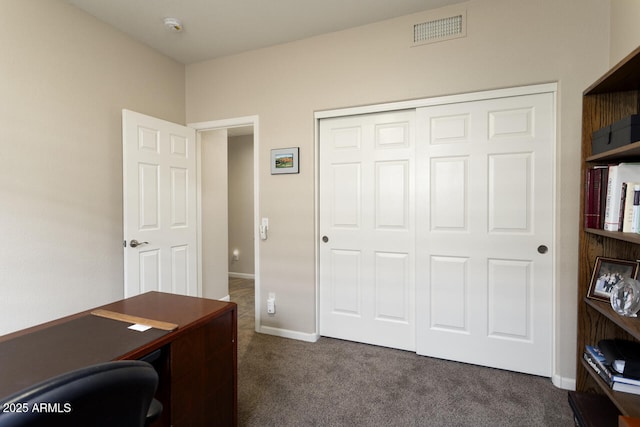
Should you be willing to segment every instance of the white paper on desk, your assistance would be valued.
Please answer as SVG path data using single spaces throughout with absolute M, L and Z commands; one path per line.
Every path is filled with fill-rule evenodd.
M 143 332 L 147 330 L 153 328 L 150 326 L 139 324 L 134 324 L 128 327 L 128 328 L 136 331 Z

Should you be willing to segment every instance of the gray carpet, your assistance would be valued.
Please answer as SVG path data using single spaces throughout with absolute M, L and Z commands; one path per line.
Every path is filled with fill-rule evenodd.
M 550 379 L 419 356 L 414 353 L 322 337 L 316 344 L 254 333 L 254 318 L 253 280 L 230 279 L 231 299 L 239 304 L 238 357 L 239 426 L 479 426 L 573 426 L 573 418 L 567 402 L 567 392 L 553 386 Z

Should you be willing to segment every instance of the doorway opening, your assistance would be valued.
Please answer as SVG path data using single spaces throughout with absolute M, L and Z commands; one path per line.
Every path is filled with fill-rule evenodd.
M 257 228 L 259 211 L 258 158 L 258 116 L 251 116 L 225 120 L 188 124 L 198 132 L 198 175 L 200 209 L 199 240 L 202 244 L 199 253 L 200 278 L 203 296 L 207 297 L 207 290 L 216 283 L 225 283 L 227 299 L 232 299 L 232 287 L 243 291 L 242 309 L 239 319 L 247 322 L 247 326 L 257 331 L 260 317 L 259 304 L 259 241 Z M 211 210 L 219 216 L 211 217 Z
M 254 218 L 254 177 L 253 162 L 254 142 L 253 125 L 228 129 L 227 159 L 228 215 L 228 271 L 230 300 L 238 304 L 238 329 L 255 329 L 255 315 L 252 309 L 255 305 L 255 265 L 254 250 L 255 242 L 253 230 Z

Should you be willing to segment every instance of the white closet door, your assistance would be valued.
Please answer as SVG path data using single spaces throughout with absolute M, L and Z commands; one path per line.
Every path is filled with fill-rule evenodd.
M 415 268 L 414 141 L 413 122 L 415 111 L 406 111 L 320 120 L 320 231 L 322 238 L 320 245 L 320 335 L 415 351 L 415 331 L 414 324 L 415 302 L 414 272 Z
M 555 120 L 555 97 L 553 92 L 421 108 L 417 110 L 417 270 L 417 353 L 424 355 L 546 376 L 551 376 L 552 352 L 553 231 Z

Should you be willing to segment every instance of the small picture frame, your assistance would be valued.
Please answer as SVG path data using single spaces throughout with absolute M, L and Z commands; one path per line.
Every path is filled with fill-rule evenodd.
M 639 263 L 635 261 L 630 261 L 601 257 L 597 257 L 591 279 L 587 297 L 592 299 L 610 302 L 611 291 L 614 285 L 626 278 L 637 279 Z
M 291 147 L 293 148 L 271 149 L 271 175 L 280 174 L 295 174 L 299 173 L 299 147 Z

